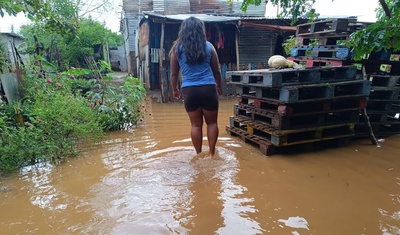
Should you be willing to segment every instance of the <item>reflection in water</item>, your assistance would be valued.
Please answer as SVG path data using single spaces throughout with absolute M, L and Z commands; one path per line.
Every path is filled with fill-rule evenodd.
M 390 212 L 385 210 L 381 208 L 377 208 L 382 218 L 380 220 L 380 228 L 382 232 L 382 234 L 386 235 L 393 234 L 400 234 L 400 210 L 397 206 L 398 210 L 396 211 Z M 391 194 L 390 196 L 394 205 L 400 205 L 400 192 L 397 193 L 399 194 Z M 397 188 L 399 188 L 400 184 L 400 179 L 398 176 L 397 181 Z M 389 169 L 393 171 L 393 168 Z
M 303 218 L 296 216 L 298 217 L 289 217 L 287 220 L 283 219 L 279 219 L 278 221 L 285 224 L 285 226 L 293 228 L 298 228 L 305 229 L 309 230 L 308 226 L 308 222 Z
M 218 234 L 231 234 L 239 229 L 254 234 L 250 231 L 260 231 L 259 225 L 245 214 L 255 211 L 250 203 L 254 200 L 247 198 L 240 198 L 242 190 L 246 190 L 243 186 L 235 184 L 235 177 L 238 165 L 234 152 L 221 147 L 217 148 L 219 159 L 212 159 L 205 157 L 190 161 L 195 154 L 192 146 L 176 146 L 149 152 L 139 153 L 133 156 L 121 156 L 119 151 L 110 151 L 102 156 L 105 166 L 115 170 L 103 178 L 103 182 L 92 189 L 91 194 L 96 195 L 93 204 L 98 214 L 107 218 L 101 223 L 87 224 L 89 231 L 101 225 L 103 231 L 111 230 L 108 233 L 117 234 L 129 234 L 133 231 L 146 233 L 163 234 L 173 233 L 184 234 L 199 228 L 204 232 L 204 228 L 211 229 L 211 234 L 218 230 Z M 207 226 L 208 222 L 205 218 L 212 219 L 219 218 L 221 222 L 217 227 Z
M 91 193 L 96 196 L 93 203 L 99 213 L 107 218 L 106 223 L 102 224 L 104 232 L 110 229 L 112 234 L 130 234 L 130 231 L 134 231 L 146 233 L 166 233 L 170 231 L 184 232 L 184 230 L 174 218 L 181 213 L 185 212 L 190 194 L 186 186 L 191 180 L 192 171 L 190 166 L 187 162 L 187 158 L 192 151 L 192 149 L 177 147 L 139 154 L 135 156 L 124 156 L 124 160 L 123 164 L 118 164 L 119 168 L 114 171 L 103 178 L 103 183 L 98 185 L 92 189 Z M 117 153 L 110 152 L 102 158 L 106 165 L 115 162 L 114 158 L 121 159 Z M 104 207 L 104 202 L 108 205 Z
M 400 211 L 394 212 L 393 214 L 389 214 L 389 212 L 382 209 L 378 209 L 382 217 L 383 217 L 380 222 L 380 229 L 381 229 L 383 234 L 387 235 L 392 234 L 400 234 L 400 227 L 398 226 L 392 225 L 392 224 L 397 222 L 400 221 Z
M 51 180 L 52 175 L 50 173 L 53 171 L 54 167 L 53 165 L 44 163 L 46 164 L 38 164 L 34 166 L 30 166 L 22 169 L 21 174 L 22 175 L 21 180 L 29 182 L 32 186 L 30 190 L 33 195 L 30 199 L 31 203 L 36 206 L 42 209 L 51 210 L 64 209 L 67 207 L 65 203 L 57 204 L 56 200 L 61 199 L 63 202 L 62 193 L 53 186 Z
M 194 234 L 250 234 L 261 233 L 261 229 L 258 223 L 249 216 L 256 211 L 252 203 L 254 199 L 243 196 L 243 192 L 248 189 L 236 183 L 236 174 L 238 170 L 238 161 L 234 152 L 221 147 L 217 149 L 217 159 L 204 158 L 198 159 L 194 162 L 196 177 L 190 188 L 193 193 L 192 209 L 190 214 L 195 216 L 190 226 Z
M 189 137 L 190 131 L 189 121 L 181 103 L 165 104 L 149 102 L 144 122 L 134 130 L 109 133 L 100 144 L 81 146 L 81 156 L 59 165 L 42 164 L 22 169 L 20 173 L 0 181 L 0 231 L 5 234 L 247 234 L 400 234 L 400 158 L 399 137 L 388 138 L 381 142 L 382 148 L 371 146 L 368 140 L 355 141 L 344 148 L 290 155 L 279 155 L 269 158 L 262 156 L 257 149 L 224 132 L 224 128 L 228 123 L 236 100 L 221 100 L 221 111 L 219 117 L 220 133 L 215 160 L 201 154 L 196 156 Z M 207 142 L 205 137 L 203 150 L 207 152 Z

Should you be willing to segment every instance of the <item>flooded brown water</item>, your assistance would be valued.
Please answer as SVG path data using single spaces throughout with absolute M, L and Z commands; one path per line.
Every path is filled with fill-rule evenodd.
M 217 148 L 219 159 L 193 158 L 195 154 L 189 138 L 189 122 L 181 103 L 163 104 L 153 101 L 149 102 L 144 123 L 134 130 L 109 133 L 100 144 L 84 146 L 80 157 L 56 166 L 45 164 L 24 168 L 17 174 L 1 181 L 0 204 L 0 234 L 191 234 L 336 234 L 400 234 L 400 137 L 385 138 L 381 148 L 371 145 L 369 140 L 352 141 L 348 146 L 323 151 L 265 157 L 256 149 L 227 134 L 224 127 L 228 124 L 236 100 L 221 100 L 219 121 L 220 136 Z

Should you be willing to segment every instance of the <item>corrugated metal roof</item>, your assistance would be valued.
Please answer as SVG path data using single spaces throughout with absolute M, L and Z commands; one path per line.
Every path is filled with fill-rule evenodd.
M 165 1 L 163 0 L 153 0 L 153 11 L 158 12 L 164 12 L 165 10 Z
M 232 9 L 231 4 L 229 4 L 227 0 L 190 0 L 190 6 L 191 12 L 196 13 L 228 13 L 232 12 Z
M 23 40 L 25 38 L 22 36 L 14 33 L 8 32 L 0 32 L 0 34 L 9 36 L 10 37 L 18 38 Z
M 239 57 L 240 55 L 239 64 L 260 63 L 267 63 L 269 57 L 273 55 L 276 43 L 276 33 L 265 30 L 247 27 L 242 28 L 239 36 Z
M 248 7 L 246 12 L 243 12 L 240 8 L 244 0 L 234 0 L 230 3 L 226 0 L 190 0 L 190 4 L 191 12 L 196 13 L 203 13 L 220 14 L 231 13 L 238 14 L 242 14 L 260 16 L 265 16 L 265 11 L 266 1 L 262 2 L 259 6 L 251 5 Z
M 266 3 L 268 1 L 261 1 L 260 5 L 257 6 L 253 5 L 249 5 L 247 8 L 246 12 L 244 12 L 241 10 L 241 6 L 243 2 L 242 0 L 238 1 L 238 0 L 234 1 L 232 1 L 232 11 L 233 13 L 237 13 L 245 15 L 259 16 L 263 16 L 265 15 Z
M 142 0 L 138 1 L 128 0 L 123 0 L 123 7 L 124 11 L 140 12 L 145 11 L 149 11 L 153 10 L 153 0 Z
M 205 14 L 186 14 L 166 15 L 161 15 L 153 13 L 147 12 L 146 13 L 142 13 L 148 18 L 148 17 L 174 21 L 182 21 L 192 16 L 193 16 L 205 22 L 236 22 L 240 20 L 240 17 L 217 16 Z
M 164 0 L 165 8 L 164 14 L 175 14 L 190 13 L 190 4 L 189 0 Z
M 135 40 L 139 25 L 140 17 L 141 19 L 141 14 L 138 14 L 130 12 L 124 12 L 124 15 L 122 20 L 121 21 L 121 32 L 122 32 L 126 47 L 126 51 L 135 51 L 135 47 L 136 45 Z
M 297 27 L 295 26 L 281 26 L 277 25 L 263 24 L 254 23 L 242 21 L 240 22 L 240 26 L 249 27 L 255 28 L 268 30 L 271 31 L 291 32 L 294 32 L 295 34 Z

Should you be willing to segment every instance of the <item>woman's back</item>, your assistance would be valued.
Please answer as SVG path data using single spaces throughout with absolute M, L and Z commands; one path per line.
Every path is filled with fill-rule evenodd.
M 178 58 L 179 65 L 182 71 L 182 87 L 192 86 L 211 85 L 216 84 L 210 65 L 211 59 L 211 43 L 206 40 L 206 58 L 203 62 L 193 63 L 188 63 L 188 59 L 185 50 L 183 46 L 179 46 L 178 50 L 178 54 L 179 54 Z

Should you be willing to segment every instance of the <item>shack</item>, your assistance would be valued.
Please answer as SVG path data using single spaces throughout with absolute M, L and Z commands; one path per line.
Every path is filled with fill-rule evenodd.
M 161 90 L 163 102 L 170 100 L 171 96 L 169 87 L 170 83 L 170 74 L 168 53 L 178 34 L 180 23 L 185 19 L 192 16 L 202 19 L 205 23 L 207 34 L 207 38 L 217 50 L 223 74 L 223 92 L 228 95 L 231 91 L 226 84 L 225 76 L 226 71 L 259 68 L 266 68 L 269 57 L 275 54 L 283 54 L 282 42 L 290 36 L 295 34 L 296 26 L 290 26 L 291 21 L 287 19 L 270 19 L 265 17 L 265 2 L 258 6 L 250 6 L 245 13 L 240 10 L 242 1 L 233 1 L 229 3 L 225 0 L 187 0 L 183 1 L 169 0 L 155 1 L 143 0 L 135 4 L 128 0 L 124 0 L 121 24 L 121 31 L 124 37 L 125 53 L 127 71 L 140 79 L 148 90 Z
M 235 16 L 222 16 L 203 14 L 187 14 L 163 15 L 152 13 L 143 13 L 144 16 L 139 24 L 139 36 L 136 40 L 138 57 L 137 67 L 138 71 L 138 76 L 142 81 L 146 88 L 151 90 L 160 89 L 164 101 L 169 101 L 170 97 L 170 70 L 168 53 L 177 37 L 181 21 L 191 16 L 194 16 L 204 21 L 206 30 L 207 40 L 213 44 L 217 51 L 222 70 L 224 94 L 229 94 L 229 87 L 226 86 L 226 81 L 225 77 L 226 71 L 256 68 L 266 68 L 269 57 L 275 54 L 284 54 L 282 43 L 289 35 L 294 35 L 296 27 L 284 25 L 290 23 L 280 19 L 268 19 L 261 17 L 252 17 L 246 18 Z
M 162 15 L 181 14 L 206 14 L 215 15 L 236 14 L 238 15 L 243 13 L 240 8 L 243 0 L 237 0 L 229 2 L 226 0 L 142 0 L 138 1 L 126 0 L 122 0 L 122 7 L 120 27 L 120 32 L 122 33 L 124 41 L 124 55 L 122 60 L 126 60 L 126 67 L 127 71 L 137 77 L 138 72 L 137 67 L 138 67 L 137 58 L 138 55 L 137 50 L 138 45 L 136 43 L 138 37 L 139 23 L 143 17 L 143 12 L 150 12 Z M 249 6 L 246 12 L 246 15 L 251 16 L 265 16 L 265 11 L 266 3 L 264 2 L 257 6 Z

